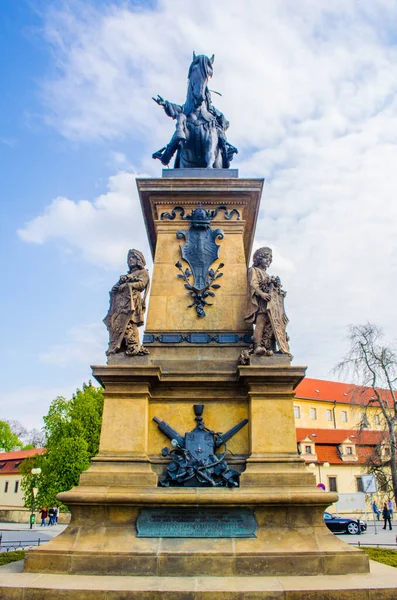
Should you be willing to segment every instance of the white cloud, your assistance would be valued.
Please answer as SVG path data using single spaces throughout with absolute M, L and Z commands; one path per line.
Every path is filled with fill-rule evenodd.
M 111 151 L 110 155 L 111 161 L 110 159 L 110 164 L 111 164 L 117 168 L 127 170 L 132 169 L 132 165 L 129 163 L 128 159 L 124 153 L 122 152 L 115 151 Z
M 172 125 L 151 100 L 151 96 L 157 93 L 182 104 L 186 91 L 186 76 L 192 50 L 216 54 L 215 75 L 211 86 L 223 92 L 223 98 L 216 97 L 216 101 L 231 120 L 230 137 L 243 147 L 278 144 L 294 124 L 313 120 L 317 135 L 340 134 L 382 108 L 396 88 L 396 49 L 384 42 L 397 17 L 390 4 L 353 1 L 348 3 L 337 0 L 333 2 L 306 0 L 298 3 L 287 0 L 268 2 L 229 0 L 193 2 L 182 0 L 165 0 L 157 3 L 156 10 L 133 11 L 111 5 L 106 9 L 92 6 L 85 10 L 55 9 L 49 10 L 45 31 L 53 47 L 58 74 L 47 80 L 42 94 L 51 110 L 52 123 L 71 139 L 134 137 L 140 141 L 156 138 L 161 146 L 164 141 L 162 136 L 172 131 Z
M 23 241 L 40 244 L 50 241 L 60 242 L 68 250 L 77 250 L 88 261 L 107 268 L 118 268 L 125 263 L 127 251 L 131 246 L 141 249 L 148 259 L 149 255 L 142 214 L 136 187 L 135 175 L 121 171 L 109 179 L 107 192 L 101 195 L 92 202 L 86 200 L 74 201 L 64 197 L 55 198 L 45 209 L 42 215 L 37 216 L 17 232 Z
M 107 342 L 107 333 L 105 327 L 101 322 L 92 324 L 76 326 L 70 329 L 67 333 L 65 342 L 51 347 L 45 352 L 39 354 L 39 359 L 44 363 L 50 364 L 62 367 L 79 364 L 102 364 L 105 360 L 104 348 L 106 348 Z
M 70 399 L 72 395 L 81 384 L 81 379 L 78 384 L 67 385 L 63 384 L 55 387 L 26 386 L 17 388 L 11 391 L 1 393 L 0 402 L 3 409 L 0 419 L 13 419 L 18 420 L 28 429 L 36 428 L 41 429 L 44 424 L 41 416 L 47 414 L 49 406 L 52 400 L 59 396 L 63 396 Z
M 300 362 L 311 359 L 311 376 L 326 375 L 343 351 L 343 329 L 349 322 L 378 321 L 396 335 L 397 323 L 394 308 L 397 275 L 396 204 L 397 174 L 397 49 L 391 42 L 397 23 L 396 7 L 387 1 L 302 0 L 258 1 L 221 0 L 195 3 L 184 0 L 158 1 L 155 10 L 144 9 L 135 12 L 116 5 L 62 10 L 50 9 L 44 30 L 53 47 L 56 74 L 45 82 L 43 93 L 52 125 L 70 140 L 115 140 L 126 138 L 139 141 L 142 149 L 141 166 L 148 164 L 151 152 L 167 142 L 175 126 L 150 99 L 156 92 L 178 103 L 184 100 L 187 70 L 192 51 L 216 54 L 213 88 L 224 94 L 213 99 L 230 121 L 229 140 L 240 148 L 240 174 L 267 178 L 256 238 L 275 247 L 274 270 L 278 269 L 288 291 L 287 301 L 293 350 Z M 41 244 L 54 238 L 70 249 L 78 249 L 85 259 L 111 267 L 120 265 L 131 242 L 131 232 L 136 236 L 135 247 L 147 248 L 133 176 L 122 171 L 110 179 L 108 192 L 91 202 L 58 198 L 19 232 L 24 240 Z M 123 169 L 126 160 L 123 154 L 112 156 Z

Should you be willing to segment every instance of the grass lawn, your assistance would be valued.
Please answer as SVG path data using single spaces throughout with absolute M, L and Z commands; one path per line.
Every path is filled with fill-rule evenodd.
M 366 547 L 360 546 L 366 553 L 370 559 L 393 567 L 397 567 L 397 550 L 391 550 L 382 548 L 378 548 Z
M 21 560 L 24 558 L 26 552 L 23 550 L 16 550 L 18 551 L 13 551 L 0 553 L 0 566 L 3 565 L 16 561 Z

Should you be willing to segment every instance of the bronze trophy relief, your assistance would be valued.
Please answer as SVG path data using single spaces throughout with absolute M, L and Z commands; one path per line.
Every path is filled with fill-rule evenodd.
M 196 427 L 191 431 L 182 436 L 164 421 L 160 421 L 157 417 L 153 418 L 162 433 L 170 439 L 173 449 L 163 448 L 162 455 L 169 457 L 171 461 L 168 465 L 164 474 L 160 477 L 159 485 L 164 487 L 175 486 L 185 486 L 192 487 L 203 486 L 238 487 L 239 473 L 229 467 L 225 459 L 227 451 L 226 442 L 248 423 L 248 418 L 242 421 L 225 433 L 215 432 L 205 427 L 202 416 L 204 408 L 203 404 L 195 404 L 193 408 L 195 413 Z M 222 447 L 222 451 L 217 453 Z

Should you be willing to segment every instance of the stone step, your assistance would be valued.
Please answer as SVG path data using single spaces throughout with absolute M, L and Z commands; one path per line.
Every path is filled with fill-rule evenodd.
M 13 573 L 9 569 L 0 568 L 0 600 L 158 600 L 267 600 L 345 600 L 349 599 L 360 600 L 397 600 L 397 572 L 395 568 L 371 561 L 371 570 L 370 574 L 331 576 L 313 576 L 297 577 L 293 576 L 271 577 L 147 577 L 72 575 L 22 573 L 23 566 L 22 561 L 17 565 L 13 565 Z

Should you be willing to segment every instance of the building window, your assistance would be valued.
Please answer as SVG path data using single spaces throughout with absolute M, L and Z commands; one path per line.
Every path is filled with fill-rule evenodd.
M 8 491 L 9 482 L 7 480 L 5 483 L 4 489 L 4 493 L 7 493 Z
M 337 492 L 337 478 L 335 477 L 330 476 L 328 477 L 329 491 L 333 492 Z
M 386 456 L 390 456 L 390 448 L 387 446 L 385 446 L 384 449 L 384 453 Z
M 347 417 L 347 411 L 343 411 L 342 410 L 341 415 L 342 422 L 347 422 L 348 418 Z
M 19 488 L 19 481 L 17 481 L 19 480 L 15 481 L 14 489 L 14 493 L 17 493 Z
M 374 419 L 375 424 L 378 425 L 380 424 L 380 418 L 379 414 L 375 414 Z
M 316 420 L 317 418 L 317 412 L 316 408 L 310 408 L 310 415 L 311 419 Z
M 353 453 L 352 447 L 348 446 L 346 448 L 346 454 L 348 455 L 352 455 Z
M 332 410 L 328 409 L 326 411 L 326 417 L 327 421 L 332 421 Z
M 362 481 L 361 477 L 356 477 L 356 486 L 357 492 L 363 492 L 363 488 Z
M 300 418 L 300 407 L 298 406 L 294 406 L 294 417 L 296 418 Z
M 311 447 L 312 446 L 309 445 L 305 446 L 305 453 L 307 454 L 311 454 L 312 452 Z

